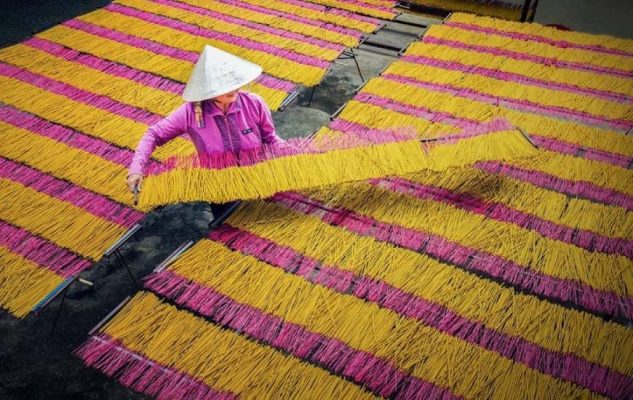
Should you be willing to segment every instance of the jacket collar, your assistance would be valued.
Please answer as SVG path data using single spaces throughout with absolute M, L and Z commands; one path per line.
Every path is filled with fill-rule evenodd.
M 211 116 L 223 116 L 224 114 L 222 110 L 211 100 L 207 100 L 203 102 L 206 104 L 205 111 Z M 226 114 L 231 114 L 239 112 L 242 108 L 241 99 L 240 93 L 238 93 L 236 101 L 231 104 Z

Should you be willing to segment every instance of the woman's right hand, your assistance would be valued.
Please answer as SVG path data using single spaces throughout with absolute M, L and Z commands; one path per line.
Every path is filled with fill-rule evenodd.
M 130 174 L 127 178 L 127 185 L 130 190 L 130 191 L 134 193 L 135 189 L 136 187 L 140 193 L 142 183 L 143 181 L 143 175 L 139 174 Z

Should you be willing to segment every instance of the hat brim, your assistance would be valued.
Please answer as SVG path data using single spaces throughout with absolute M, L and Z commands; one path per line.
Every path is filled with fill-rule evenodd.
M 220 88 L 205 91 L 201 91 L 199 87 L 197 90 L 186 90 L 190 88 L 186 87 L 182 97 L 185 101 L 192 102 L 197 102 L 211 99 L 239 89 L 255 81 L 262 74 L 262 70 L 260 66 L 259 70 L 250 71 L 248 75 L 246 75 L 238 82 L 228 85 L 224 85 Z

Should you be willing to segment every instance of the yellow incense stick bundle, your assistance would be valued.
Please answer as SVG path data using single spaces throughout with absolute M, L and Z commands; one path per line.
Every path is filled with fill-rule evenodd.
M 418 170 L 444 171 L 450 168 L 467 166 L 481 161 L 508 161 L 537 156 L 536 146 L 530 137 L 517 128 L 505 118 L 496 118 L 486 122 L 469 124 L 461 129 L 456 128 L 448 132 L 443 131 L 442 124 L 431 124 L 417 134 L 425 154 L 423 161 Z M 353 123 L 349 124 L 342 120 L 338 120 L 329 128 L 323 127 L 316 135 L 316 140 L 326 137 L 337 137 L 343 135 L 349 129 L 358 129 L 359 124 Z M 417 130 L 412 127 L 412 131 Z
M 196 201 L 207 201 L 221 203 L 238 200 L 267 198 L 280 191 L 299 190 L 391 175 L 400 175 L 417 171 L 424 162 L 425 156 L 419 143 L 411 133 L 371 132 L 367 131 L 362 134 L 316 140 L 302 139 L 293 139 L 281 145 L 271 146 L 265 145 L 260 148 L 209 156 L 182 157 L 171 159 L 163 168 L 147 173 L 139 203 L 142 209 L 150 209 L 155 206 L 179 202 Z
M 536 147 L 529 137 L 504 119 L 496 119 L 492 121 L 464 129 L 461 133 L 422 140 L 422 145 L 427 155 L 424 160 L 428 163 L 424 169 L 442 171 L 452 167 L 461 167 L 484 161 L 505 161 L 536 156 L 538 152 Z
M 139 206 L 146 211 L 157 206 L 181 202 L 202 201 L 221 203 L 238 200 L 263 199 L 282 191 L 301 190 L 388 176 L 400 176 L 427 169 L 440 170 L 468 165 L 478 161 L 512 159 L 535 155 L 535 149 L 525 137 L 505 120 L 497 120 L 487 124 L 475 125 L 459 134 L 425 139 L 413 138 L 410 130 L 404 129 L 399 132 L 370 131 L 349 133 L 332 132 L 318 135 L 312 140 L 301 139 L 288 141 L 283 147 L 264 147 L 257 149 L 211 156 L 182 157 L 172 159 L 163 166 L 149 172 L 145 180 Z

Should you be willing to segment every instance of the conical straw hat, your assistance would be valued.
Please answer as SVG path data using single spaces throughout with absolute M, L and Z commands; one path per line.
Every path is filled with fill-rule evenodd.
M 262 67 L 229 53 L 211 46 L 206 45 L 202 53 L 194 67 L 190 78 L 185 88 L 182 96 L 185 101 L 193 102 L 207 100 L 227 93 L 237 89 L 253 81 L 262 74 Z

